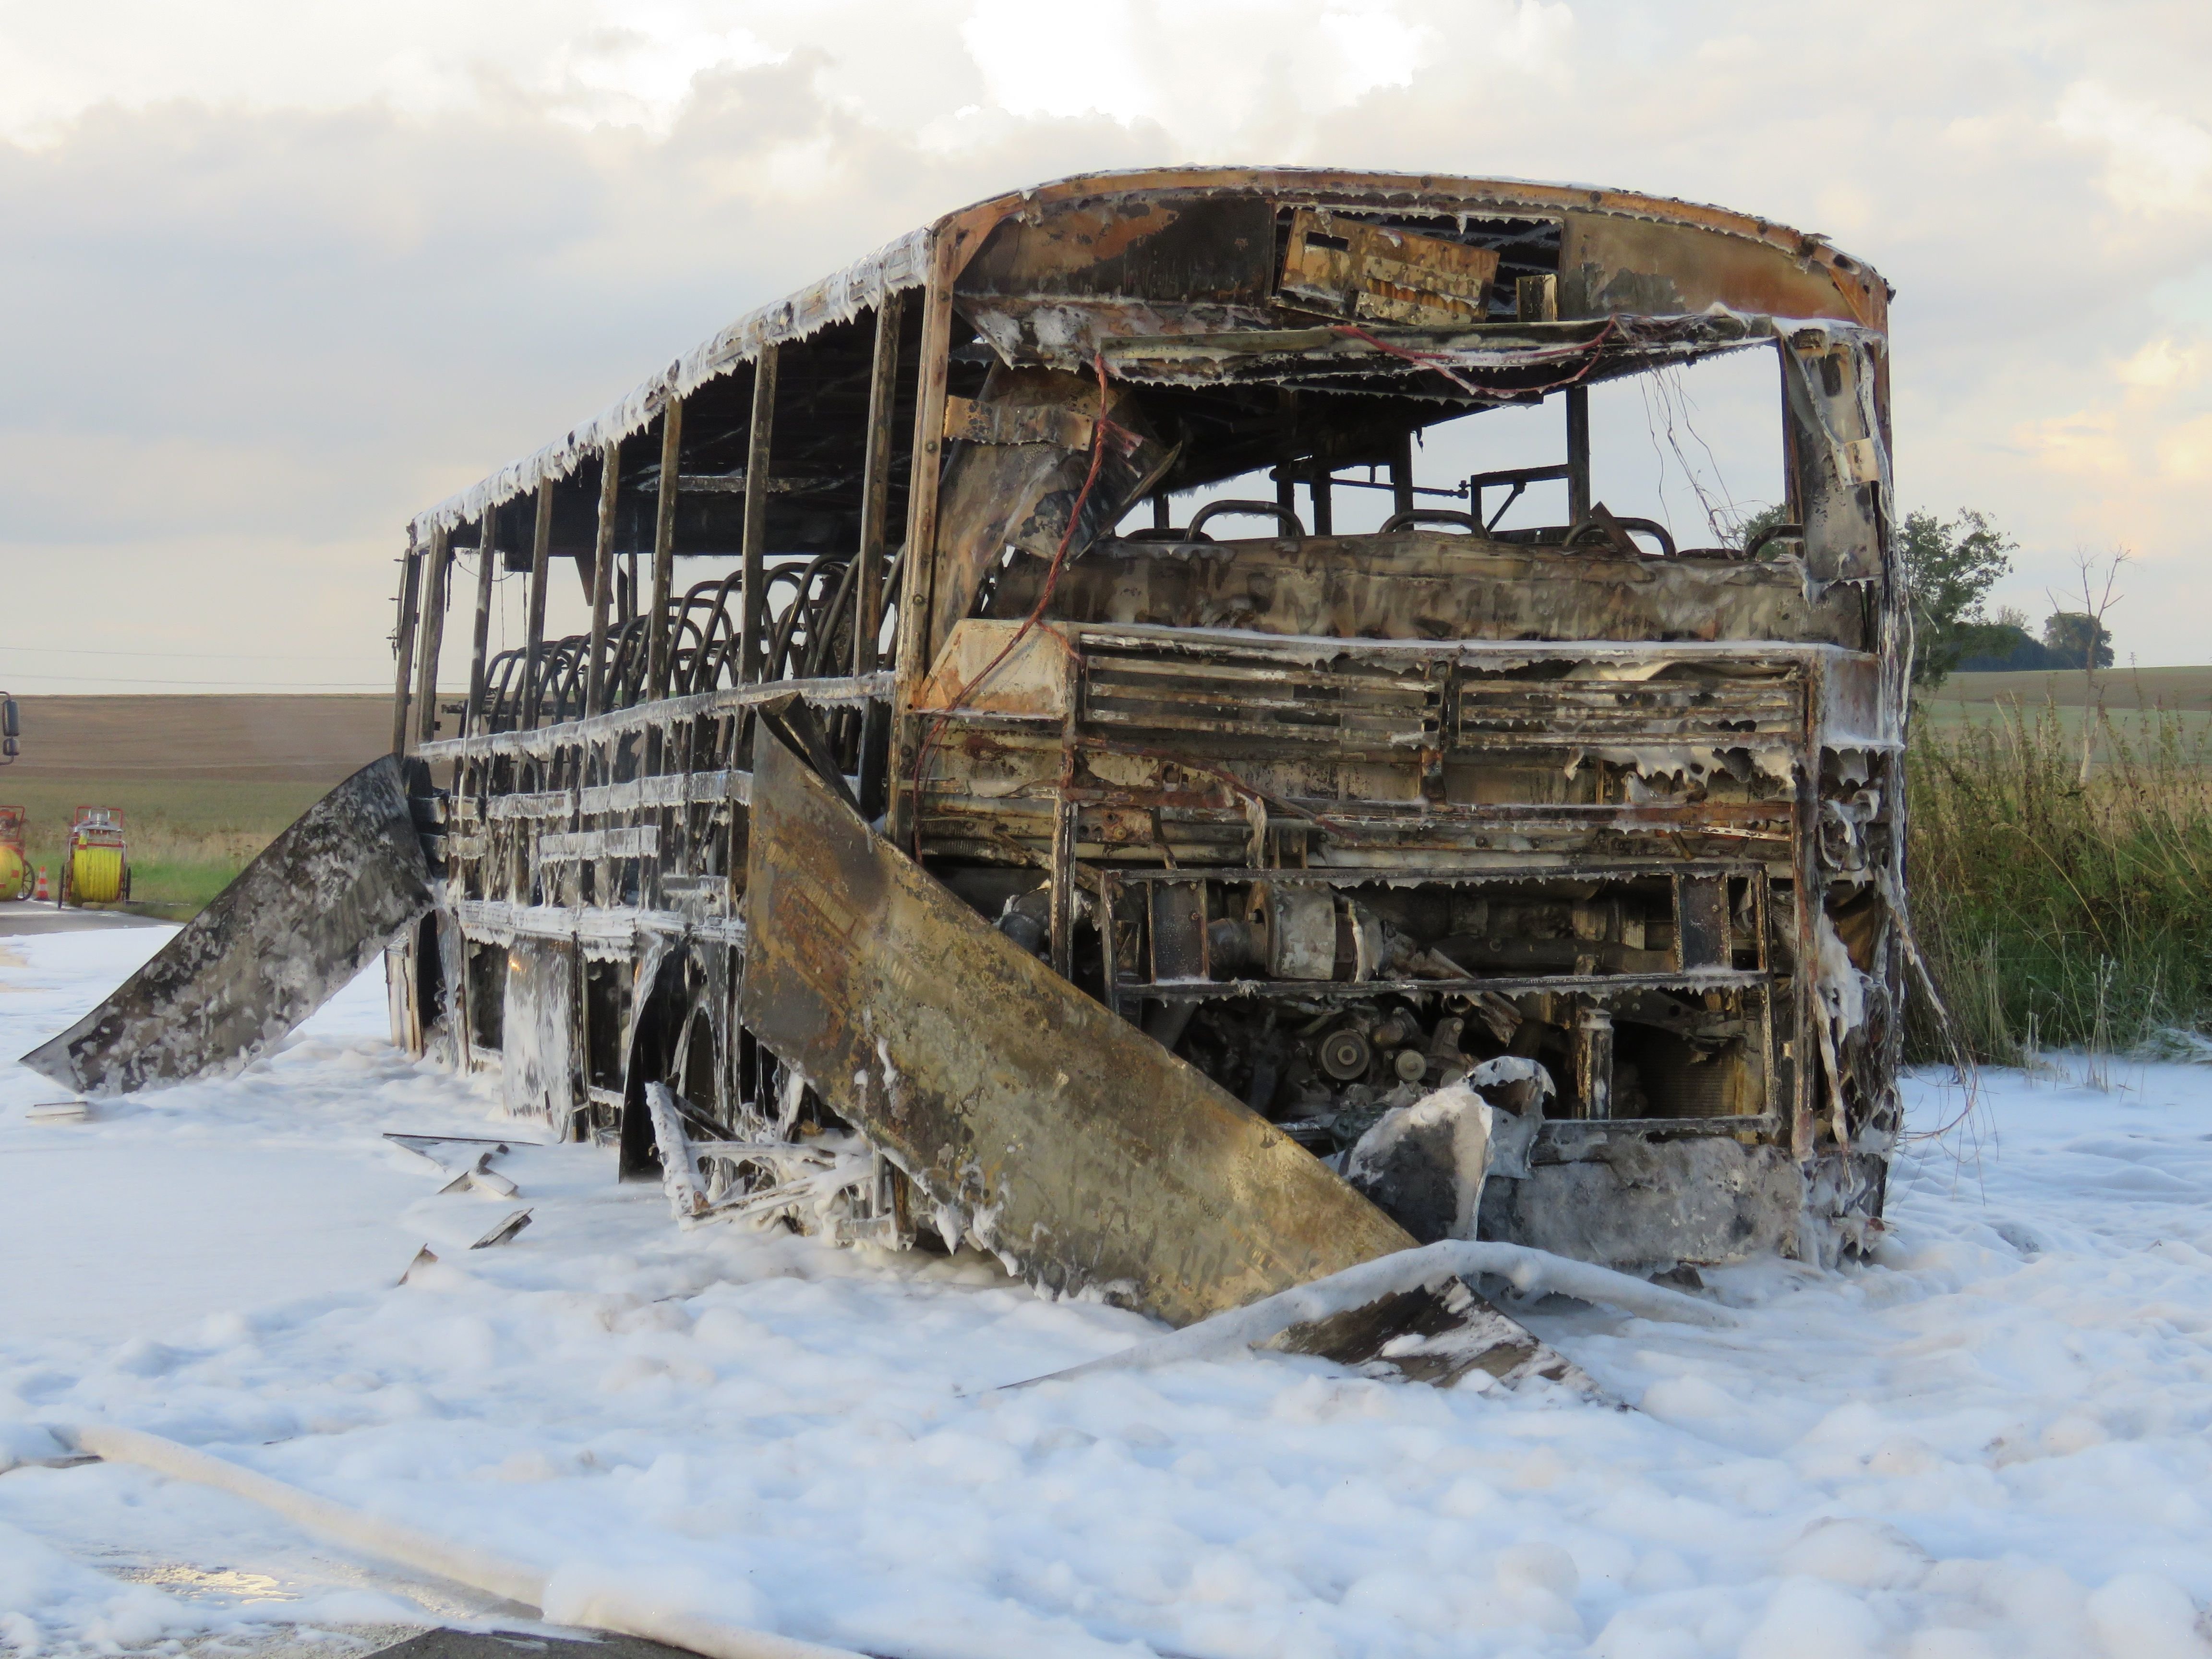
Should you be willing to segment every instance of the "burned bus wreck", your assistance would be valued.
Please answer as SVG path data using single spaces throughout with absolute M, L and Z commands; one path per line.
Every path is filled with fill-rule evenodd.
M 870 959 L 890 940 L 877 848 L 803 890 L 787 875 L 756 895 L 758 732 L 777 733 L 899 854 L 1078 994 L 1165 1050 L 1067 1120 L 1150 1107 L 1168 1053 L 1320 1159 L 1346 1151 L 1380 1115 L 1500 1058 L 1535 1062 L 1483 1188 L 1480 1234 L 1629 1267 L 1724 1261 L 1875 1217 L 1897 1116 L 1902 611 L 1888 548 L 1884 284 L 1825 244 L 1734 215 L 1603 192 L 1429 179 L 1199 172 L 1070 180 L 960 212 L 733 328 L 598 421 L 418 520 L 403 613 L 400 739 L 415 757 L 444 897 L 394 961 L 395 1012 L 410 1040 L 501 1074 L 510 1108 L 655 1156 L 643 1085 L 663 1082 L 702 1159 L 699 1203 L 884 1241 L 970 1229 L 1024 1182 L 1014 1152 L 932 1171 L 939 1148 L 887 1139 L 899 1074 L 940 1072 L 949 1100 L 1005 1060 L 1006 1028 L 1073 1016 L 987 980 L 931 986 L 930 1013 L 892 1009 L 952 960 L 919 927 L 900 984 Z M 1772 356 L 1789 496 L 1784 519 L 1749 547 L 1680 545 L 1666 525 L 1621 521 L 1590 497 L 1587 390 L 1597 381 L 1737 349 Z M 591 631 L 486 656 L 481 623 L 459 733 L 439 738 L 433 689 L 457 553 L 474 547 L 483 604 L 496 567 L 528 573 L 535 617 L 558 561 L 590 573 Z M 1560 409 L 1558 462 L 1482 477 L 1446 508 L 1413 476 L 1414 435 L 1441 422 L 1541 400 Z M 1389 482 L 1395 512 L 1374 534 L 1332 531 L 1337 492 L 1362 474 Z M 1565 483 L 1565 522 L 1499 532 L 1496 501 L 1548 477 Z M 1045 1046 L 1012 1078 L 1008 1125 L 1067 1069 Z M 1222 500 L 1214 487 L 1257 475 L 1273 489 Z
M 1432 1237 L 1480 1236 L 1635 1271 L 1856 1245 L 1876 1217 L 1898 1120 L 1905 616 L 1891 549 L 1884 283 L 1818 239 L 1725 211 L 1587 188 L 1320 171 L 1188 170 L 1069 179 L 957 212 L 729 329 L 595 420 L 418 518 L 404 565 L 395 727 L 434 901 L 387 956 L 395 1026 L 411 1046 L 497 1077 L 511 1111 L 621 1144 L 626 1173 L 661 1175 L 684 1213 L 760 1217 L 883 1246 L 973 1240 L 1049 1288 L 1113 1294 L 1180 1322 Z M 1747 545 L 1611 511 L 1591 490 L 1589 388 L 1729 352 L 1771 359 L 1786 504 Z M 1558 452 L 1543 465 L 1417 477 L 1425 434 L 1528 406 L 1557 411 Z M 527 637 L 495 649 L 488 623 L 503 576 L 527 582 Z M 1533 488 L 1565 494 L 1557 523 L 1501 529 L 1505 507 Z M 589 626 L 548 629 L 548 592 L 580 576 Z M 1348 489 L 1389 492 L 1378 529 L 1337 530 Z M 1480 1110 L 1471 1141 L 1444 1109 Z

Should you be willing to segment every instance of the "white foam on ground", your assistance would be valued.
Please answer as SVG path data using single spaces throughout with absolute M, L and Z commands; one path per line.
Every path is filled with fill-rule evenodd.
M 501 1212 L 380 1139 L 383 1130 L 506 1133 L 491 1095 L 386 1046 L 380 977 L 374 973 L 240 1079 L 100 1105 L 87 1123 L 27 1124 L 52 1084 L 0 1063 L 0 1464 L 57 1450 L 40 1425 L 103 1419 L 155 1431 L 358 1507 L 558 1572 L 795 1635 L 921 1659 L 1164 1652 L 1218 1657 L 1595 1653 L 1603 1659 L 2205 1656 L 2212 1538 L 2212 1070 L 2123 1067 L 2115 1092 L 1993 1075 L 1975 1122 L 1899 1160 L 1879 1261 L 1828 1275 L 1774 1261 L 1710 1275 L 1741 1324 L 1708 1331 L 1547 1303 L 1529 1322 L 1640 1412 L 1615 1413 L 1540 1389 L 1512 1399 L 1369 1382 L 1316 1360 L 1243 1355 L 1000 1393 L 967 1391 L 1104 1355 L 1160 1328 L 1127 1311 L 1036 1297 L 985 1261 L 841 1253 L 790 1236 L 672 1229 L 656 1186 L 617 1187 L 611 1154 L 582 1146 L 521 1148 L 503 1163 L 537 1219 L 511 1246 L 457 1251 Z M 235 1499 L 118 1466 L 0 1474 L 0 1644 L 40 1653 L 106 1650 L 256 1623 L 395 1623 L 454 1612 L 450 1595 L 319 1544 Z M 19 1054 L 82 1014 L 167 935 L 149 930 L 0 940 L 0 1054 Z M 1948 1121 L 1958 1102 L 1931 1077 L 1912 1086 L 1918 1121 Z M 445 1260 L 402 1289 L 392 1282 L 426 1240 Z

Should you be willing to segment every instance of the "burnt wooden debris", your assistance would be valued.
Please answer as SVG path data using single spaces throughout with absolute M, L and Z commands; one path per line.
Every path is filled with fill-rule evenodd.
M 435 902 L 386 938 L 395 1029 L 410 1047 L 498 1077 L 509 1109 L 562 1134 L 619 1142 L 627 1173 L 663 1176 L 684 1215 L 755 1219 L 889 1249 L 981 1244 L 1040 1285 L 1115 1296 L 1178 1322 L 1406 1244 L 1407 1234 L 1337 1174 L 1378 1121 L 1481 1070 L 1486 1162 L 1450 1212 L 1479 1235 L 1635 1271 L 1864 1247 L 1899 1129 L 1904 606 L 1891 535 L 1886 283 L 1823 240 L 1731 211 L 1605 191 L 1429 176 L 1199 168 L 1074 178 L 963 209 L 728 328 L 595 419 L 417 518 L 402 568 L 394 723 Z M 1589 387 L 1729 351 L 1771 360 L 1786 511 L 1747 547 L 1612 512 L 1592 495 Z M 1425 429 L 1531 404 L 1559 411 L 1558 460 L 1443 480 L 1415 471 Z M 484 621 L 502 580 L 526 584 L 524 638 L 495 650 Z M 1336 530 L 1348 488 L 1388 489 L 1393 514 L 1375 534 Z M 1530 487 L 1565 484 L 1564 522 L 1498 529 Z M 1427 1303 L 1389 1328 L 1426 1340 L 1444 1316 Z M 1346 1330 L 1378 1352 L 1395 1339 L 1371 1318 Z M 589 625 L 549 627 L 548 591 Z

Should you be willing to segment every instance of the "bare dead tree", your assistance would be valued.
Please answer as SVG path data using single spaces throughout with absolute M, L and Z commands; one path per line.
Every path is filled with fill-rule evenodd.
M 2125 596 L 2114 591 L 2119 570 L 2132 560 L 2131 550 L 2119 547 L 2101 557 L 2078 550 L 2075 561 L 2081 604 L 2079 614 L 2086 619 L 2081 644 L 2085 684 L 2079 783 L 2086 789 L 2092 775 L 2095 732 L 2102 714 L 2099 654 L 2109 636 L 2104 618 Z M 2055 594 L 2045 590 L 2055 613 L 2063 614 Z

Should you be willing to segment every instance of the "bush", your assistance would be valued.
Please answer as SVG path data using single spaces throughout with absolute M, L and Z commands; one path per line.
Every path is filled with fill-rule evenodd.
M 2177 714 L 2160 708 L 2124 722 L 2093 709 L 2104 762 L 2083 787 L 2079 743 L 2049 703 L 2039 711 L 2002 708 L 1994 720 L 1945 732 L 1919 721 L 1910 752 L 1908 872 L 1917 939 L 1965 1042 L 1978 1060 L 2016 1064 L 2034 1047 L 2190 1053 L 2212 1024 L 2212 752 Z M 1924 999 L 1916 998 L 1908 1046 L 1917 1059 L 1948 1058 Z

